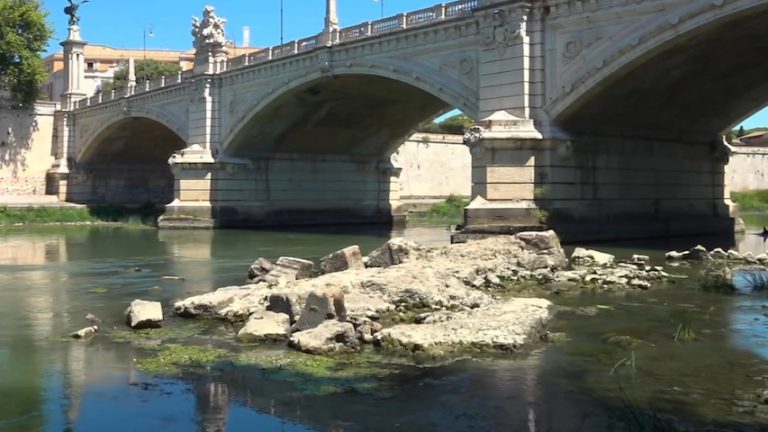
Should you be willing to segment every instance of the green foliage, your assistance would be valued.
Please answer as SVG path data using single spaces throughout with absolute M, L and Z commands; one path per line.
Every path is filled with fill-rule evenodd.
M 182 371 L 193 370 L 201 370 L 229 356 L 229 352 L 222 349 L 205 346 L 173 344 L 164 344 L 153 357 L 136 359 L 135 363 L 138 369 L 149 373 L 167 375 L 179 375 Z
M 435 204 L 425 213 L 418 213 L 408 216 L 418 222 L 423 222 L 433 224 L 458 224 L 463 222 L 464 213 L 464 209 L 469 203 L 468 199 L 455 195 L 449 195 L 445 201 Z
M 46 21 L 46 14 L 42 9 L 39 0 L 0 0 L 0 60 L 0 88 L 10 92 L 10 96 L 24 105 L 34 103 L 40 92 L 40 86 L 48 77 L 42 61 L 41 54 L 45 49 L 52 32 Z
M 135 72 L 137 84 L 158 79 L 163 76 L 173 76 L 177 74 L 181 71 L 181 66 L 175 63 L 162 62 L 155 60 L 148 59 L 135 62 Z M 114 78 L 112 82 L 105 83 L 102 90 L 108 92 L 124 88 L 128 86 L 128 68 L 125 66 L 115 71 Z
M 463 114 L 459 114 L 448 118 L 439 123 L 431 122 L 424 123 L 417 127 L 417 131 L 425 133 L 451 134 L 462 135 L 471 127 L 475 125 L 475 121 Z
M 731 199 L 739 206 L 742 211 L 768 211 L 768 190 L 754 190 L 756 191 L 736 192 L 731 192 Z
M 157 217 L 159 212 L 156 208 L 147 206 L 136 209 L 132 209 L 110 206 L 99 206 L 88 208 L 33 207 L 29 208 L 10 208 L 0 205 L 0 226 L 57 224 L 66 223 L 92 223 L 115 222 L 133 224 L 153 224 Z

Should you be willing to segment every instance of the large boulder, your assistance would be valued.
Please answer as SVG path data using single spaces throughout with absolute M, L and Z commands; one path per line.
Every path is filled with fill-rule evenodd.
M 335 252 L 320 259 L 320 267 L 323 274 L 345 271 L 349 269 L 356 270 L 361 270 L 365 267 L 363 263 L 362 254 L 358 245 L 354 245 Z
M 289 318 L 291 323 L 295 322 L 300 314 L 303 302 L 306 300 L 306 297 L 294 292 L 277 292 L 269 295 L 266 309 L 272 312 L 286 314 Z
M 405 263 L 409 261 L 417 247 L 415 243 L 406 240 L 402 238 L 393 238 L 381 246 L 370 253 L 367 257 L 367 267 L 388 267 Z
M 139 300 L 137 299 L 132 302 L 126 311 L 126 320 L 128 325 L 134 329 L 159 328 L 163 319 L 162 304 L 159 302 Z
M 270 291 L 266 284 L 225 287 L 212 292 L 178 301 L 174 304 L 174 311 L 176 315 L 186 318 L 195 318 L 199 317 L 218 318 L 236 320 L 247 318 L 253 311 L 263 309 Z
M 510 352 L 519 350 L 529 343 L 538 340 L 544 326 L 554 315 L 554 305 L 546 299 L 534 299 L 514 298 L 504 302 L 500 302 L 468 311 L 455 313 L 439 312 L 420 317 L 421 324 L 403 324 L 381 330 L 381 342 L 388 348 L 410 352 L 424 352 L 436 355 L 467 349 Z
M 347 314 L 344 299 L 344 292 L 338 287 L 329 286 L 324 289 L 314 290 L 308 294 L 304 307 L 298 319 L 293 327 L 293 331 L 301 331 L 317 327 L 325 321 L 338 319 L 344 322 Z
M 354 328 L 353 324 L 347 322 L 333 321 L 325 321 L 317 327 L 296 333 L 292 335 L 289 341 L 289 346 L 306 353 L 311 354 L 329 354 L 353 351 L 357 351 L 361 346 Z
M 237 334 L 237 338 L 245 342 L 277 342 L 287 340 L 290 334 L 290 320 L 287 314 L 264 311 L 252 314 L 245 325 Z
M 291 257 L 280 257 L 274 265 L 274 269 L 265 276 L 266 281 L 271 285 L 283 285 L 288 282 L 312 277 L 315 271 L 315 266 L 313 262 L 308 260 Z
M 571 256 L 570 260 L 573 264 L 589 266 L 591 265 L 600 266 L 609 266 L 613 264 L 615 257 L 612 255 L 594 250 L 591 250 L 583 248 L 576 248 Z
M 265 258 L 259 258 L 250 266 L 248 274 L 248 278 L 252 283 L 256 283 L 260 282 L 265 281 L 266 275 L 270 273 L 274 269 L 274 265 L 270 261 Z

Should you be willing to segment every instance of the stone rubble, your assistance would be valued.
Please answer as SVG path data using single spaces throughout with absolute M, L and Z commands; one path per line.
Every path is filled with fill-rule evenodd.
M 344 271 L 347 270 L 361 270 L 365 268 L 361 252 L 359 246 L 354 245 L 335 252 L 320 259 L 320 268 L 322 273 L 325 274 Z
M 266 276 L 274 269 L 274 265 L 270 261 L 265 258 L 259 258 L 250 266 L 248 274 L 248 280 L 252 283 L 257 283 L 266 281 Z
M 354 246 L 324 257 L 321 268 L 325 274 L 314 277 L 314 263 L 296 258 L 281 258 L 264 278 L 266 282 L 222 289 L 176 302 L 173 310 L 181 317 L 206 317 L 246 323 L 237 335 L 240 340 L 255 342 L 289 340 L 289 345 L 304 352 L 323 354 L 358 350 L 361 344 L 382 345 L 391 349 L 410 352 L 447 353 L 467 348 L 485 351 L 517 351 L 538 338 L 555 311 L 552 302 L 542 299 L 500 297 L 496 294 L 515 286 L 566 284 L 576 289 L 650 289 L 653 283 L 668 278 L 662 267 L 648 266 L 649 257 L 637 256 L 630 261 L 616 264 L 612 255 L 586 249 L 578 253 L 575 262 L 590 263 L 590 267 L 572 268 L 554 231 L 545 231 L 493 237 L 444 247 L 424 247 L 402 239 L 392 239 L 363 259 L 357 260 Z M 384 328 L 381 318 L 390 315 L 399 317 L 400 324 Z M 276 272 L 280 281 L 274 282 Z
M 137 299 L 132 302 L 125 312 L 127 325 L 134 329 L 160 328 L 163 320 L 162 306 L 160 302 L 139 300 Z

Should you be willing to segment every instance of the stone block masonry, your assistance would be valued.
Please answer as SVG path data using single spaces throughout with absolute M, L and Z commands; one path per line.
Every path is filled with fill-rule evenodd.
M 52 154 L 53 120 L 53 113 L 56 107 L 55 103 L 39 102 L 31 110 L 12 106 L 9 102 L 0 100 L 0 196 L 44 195 L 46 191 L 46 173 L 54 161 Z

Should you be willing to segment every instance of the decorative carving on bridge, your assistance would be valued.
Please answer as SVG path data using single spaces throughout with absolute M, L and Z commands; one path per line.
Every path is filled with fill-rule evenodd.
M 490 18 L 486 17 L 490 22 L 486 29 L 482 32 L 483 36 L 483 44 L 488 47 L 495 47 L 501 50 L 512 45 L 526 36 L 527 20 L 527 12 L 523 9 L 518 9 L 516 14 L 510 14 L 510 10 L 498 9 L 491 13 Z
M 217 16 L 215 12 L 215 8 L 211 6 L 206 6 L 203 11 L 203 19 L 199 20 L 197 17 L 192 17 L 192 35 L 194 38 L 194 49 L 201 50 L 205 48 L 212 49 L 226 49 L 227 43 L 224 25 L 225 26 L 227 20 Z
M 469 147 L 472 156 L 477 157 L 481 156 L 485 152 L 484 141 L 484 135 L 485 129 L 480 126 L 472 126 L 464 135 L 463 139 L 463 143 Z

